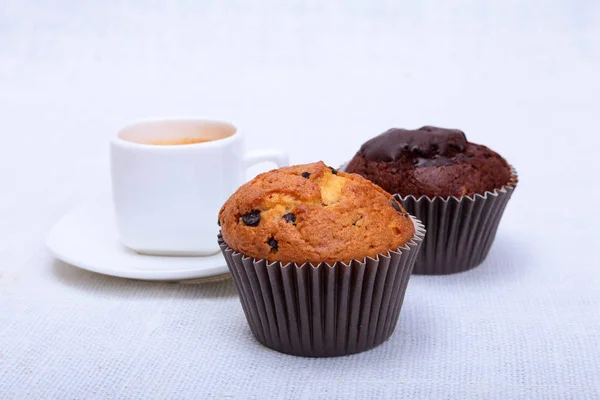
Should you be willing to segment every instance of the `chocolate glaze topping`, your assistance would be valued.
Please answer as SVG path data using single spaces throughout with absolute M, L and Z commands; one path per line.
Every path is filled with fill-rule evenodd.
M 448 157 L 465 151 L 467 142 L 464 132 L 454 129 L 447 129 L 430 126 L 425 126 L 416 130 L 412 130 L 393 128 L 370 140 L 363 144 L 360 151 L 367 160 L 388 162 L 396 160 L 403 154 L 409 151 L 412 157 L 420 159 L 414 163 L 420 166 L 426 164 L 422 158 L 428 159 L 438 156 Z

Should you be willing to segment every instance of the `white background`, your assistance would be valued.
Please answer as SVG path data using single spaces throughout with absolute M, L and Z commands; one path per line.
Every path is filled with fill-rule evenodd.
M 600 3 L 596 1 L 366 1 L 125 1 L 89 2 L 0 0 L 0 398 L 97 399 L 177 398 L 446 399 L 483 398 L 600 399 L 600 273 L 599 238 L 600 170 Z M 281 355 L 259 346 L 251 336 L 231 282 L 199 285 L 138 282 L 96 275 L 53 260 L 44 247 L 45 235 L 61 215 L 83 200 L 109 191 L 107 141 L 117 128 L 133 118 L 204 114 L 232 120 L 247 134 L 249 148 L 282 147 L 296 164 L 322 159 L 335 166 L 351 157 L 363 141 L 393 126 L 414 128 L 426 124 L 462 128 L 471 141 L 487 144 L 508 159 L 520 172 L 520 183 L 508 207 L 487 262 L 475 270 L 450 277 L 412 277 L 398 329 L 387 343 L 367 353 L 338 359 L 304 359 Z

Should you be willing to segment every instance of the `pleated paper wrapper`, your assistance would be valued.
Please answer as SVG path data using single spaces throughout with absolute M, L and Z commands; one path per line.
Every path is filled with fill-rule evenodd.
M 501 218 L 518 182 L 518 176 L 516 170 L 512 168 L 512 176 L 508 184 L 499 189 L 480 195 L 444 198 L 440 197 L 431 198 L 424 196 L 419 197 L 394 195 L 401 203 L 408 213 L 420 219 L 427 229 L 427 235 L 416 261 L 414 269 L 414 274 L 449 274 L 469 270 L 481 264 L 486 257 L 494 241 Z
M 338 262 L 332 265 L 321 263 L 317 265 L 274 262 L 245 256 L 228 247 L 219 233 L 218 240 L 237 289 L 250 329 L 257 340 L 265 346 L 280 352 L 299 356 L 314 357 L 342 356 L 361 352 L 373 348 L 388 339 L 396 327 L 408 282 L 426 230 L 418 219 L 412 218 L 417 232 L 410 242 L 394 251 L 379 255 L 374 259 L 352 260 L 349 264 Z

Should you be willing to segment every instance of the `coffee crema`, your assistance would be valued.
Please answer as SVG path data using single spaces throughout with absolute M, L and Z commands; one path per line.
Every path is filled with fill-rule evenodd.
M 152 145 L 163 145 L 167 146 L 178 145 L 185 145 L 201 143 L 212 141 L 214 139 L 202 138 L 192 138 L 186 137 L 184 138 L 172 139 L 168 139 L 154 140 L 146 143 Z

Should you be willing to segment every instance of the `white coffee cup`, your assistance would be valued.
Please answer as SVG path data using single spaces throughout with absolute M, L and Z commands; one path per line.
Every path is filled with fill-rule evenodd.
M 216 238 L 218 232 L 217 219 L 218 211 L 226 200 L 246 179 L 246 169 L 257 162 L 271 162 L 280 167 L 288 164 L 288 157 L 284 152 L 272 150 L 245 152 L 242 133 L 231 123 L 203 118 L 181 119 L 150 120 L 124 127 L 113 139 L 110 145 L 112 184 L 117 226 L 123 244 L 139 253 L 155 255 L 198 256 L 214 254 L 219 250 Z M 205 138 L 207 142 L 188 144 L 166 144 L 178 141 L 192 141 Z

